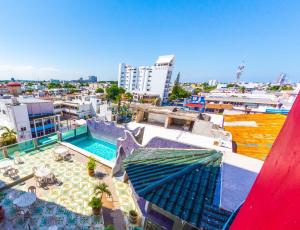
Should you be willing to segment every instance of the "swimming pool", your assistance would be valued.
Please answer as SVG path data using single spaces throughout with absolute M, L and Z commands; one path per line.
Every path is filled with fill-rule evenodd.
M 71 139 L 65 141 L 87 151 L 95 155 L 110 161 L 116 158 L 116 153 L 117 147 L 116 145 L 103 140 L 97 139 L 92 137 L 88 135 L 86 135 L 79 138 Z

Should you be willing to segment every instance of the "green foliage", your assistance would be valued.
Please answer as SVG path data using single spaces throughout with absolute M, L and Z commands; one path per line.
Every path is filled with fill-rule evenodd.
M 234 83 L 229 83 L 231 84 L 227 84 L 227 88 L 231 88 L 235 87 L 236 84 Z
M 268 86 L 267 90 L 270 91 L 279 91 L 280 90 L 280 86 L 279 85 L 276 85 L 272 86 Z
M 78 92 L 78 90 L 74 88 L 72 88 L 69 90 L 71 94 Z
M 130 210 L 129 213 L 131 216 L 137 216 L 137 212 L 134 210 Z
M 103 229 L 105 230 L 115 230 L 115 227 L 112 225 L 108 225 L 108 226 Z
M 217 86 L 208 86 L 210 85 L 206 82 L 205 81 L 202 85 L 203 92 L 207 93 L 215 89 L 216 89 Z
M 171 99 L 169 100 L 176 100 L 185 98 L 191 96 L 191 93 L 188 92 L 182 88 L 179 84 L 175 84 L 173 88 L 169 98 Z
M 82 87 L 87 86 L 85 87 L 89 86 L 89 83 L 85 83 L 81 82 L 80 85 L 80 86 L 84 86 Z
M 67 82 L 67 83 L 64 84 L 63 87 L 64 88 L 72 89 L 73 87 L 73 89 L 77 87 L 76 86 L 72 84 Z
M 95 92 L 98 93 L 104 93 L 104 89 L 102 88 L 97 88 Z
M 1 134 L 2 142 L 3 145 L 8 145 L 16 143 L 16 131 L 15 133 L 14 129 L 10 129 L 7 127 L 1 127 L 0 129 L 2 130 L 6 130 Z
M 95 208 L 101 208 L 102 207 L 102 203 L 101 199 L 94 196 L 93 198 L 92 196 L 92 198 L 88 204 L 90 207 Z
M 285 85 L 281 87 L 281 90 L 286 91 L 287 91 L 293 90 L 293 87 L 288 85 Z
M 202 88 L 195 88 L 194 90 L 194 94 L 198 94 L 198 93 L 202 92 Z
M 51 89 L 62 88 L 62 85 L 59 83 L 52 82 L 48 84 L 48 89 Z
M 119 101 L 121 98 L 121 94 L 125 93 L 125 90 L 122 88 L 117 86 L 117 85 L 114 85 L 110 86 L 110 87 L 106 89 L 107 97 L 110 100 L 115 101 Z
M 94 191 L 95 195 L 100 195 L 100 200 L 102 200 L 103 194 L 107 194 L 107 195 L 111 196 L 111 193 L 107 184 L 103 182 L 101 183 L 100 183 L 94 187 Z
M 246 89 L 245 86 L 241 86 L 240 88 L 239 86 L 239 90 L 241 93 L 245 93 Z
M 87 168 L 90 170 L 94 170 L 96 167 L 96 161 L 93 157 L 89 157 L 89 160 L 87 164 Z
M 133 99 L 133 95 L 131 93 L 127 92 L 127 93 L 122 94 L 122 100 L 131 102 Z

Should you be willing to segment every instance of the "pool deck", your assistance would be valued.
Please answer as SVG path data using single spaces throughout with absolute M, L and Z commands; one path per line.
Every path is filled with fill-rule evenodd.
M 72 161 L 55 161 L 52 154 L 53 150 L 58 144 L 39 150 L 36 150 L 23 156 L 24 164 L 16 165 L 12 166 L 18 169 L 21 178 L 32 172 L 32 167 L 38 167 L 48 163 L 51 170 L 62 184 L 60 185 L 52 185 L 45 188 L 37 188 L 37 192 L 38 201 L 32 211 L 31 217 L 24 222 L 16 217 L 14 209 L 10 197 L 19 195 L 27 190 L 30 185 L 37 187 L 33 178 L 27 180 L 23 183 L 18 184 L 4 191 L 1 203 L 5 209 L 6 213 L 5 221 L 0 225 L 0 229 L 24 229 L 29 224 L 32 229 L 47 229 L 53 221 L 61 229 L 102 229 L 109 224 L 113 224 L 116 229 L 126 229 L 126 214 L 130 209 L 134 209 L 134 203 L 131 196 L 131 192 L 124 182 L 117 181 L 110 176 L 111 172 L 111 168 L 100 163 L 97 164 L 96 173 L 95 177 L 88 176 L 86 165 L 88 160 L 87 157 L 78 152 L 73 149 L 69 150 L 72 155 Z M 92 209 L 87 205 L 93 194 L 93 187 L 100 182 L 105 182 L 109 187 L 112 194 L 111 199 L 103 195 L 103 208 L 102 216 L 97 217 L 92 215 Z M 0 178 L 2 185 L 12 183 L 13 181 L 1 173 Z

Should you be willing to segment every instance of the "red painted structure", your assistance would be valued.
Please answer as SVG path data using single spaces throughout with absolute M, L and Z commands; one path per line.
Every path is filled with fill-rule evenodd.
M 271 150 L 249 194 L 236 217 L 230 229 L 273 229 L 300 229 L 300 96 L 298 95 L 284 125 L 275 141 Z

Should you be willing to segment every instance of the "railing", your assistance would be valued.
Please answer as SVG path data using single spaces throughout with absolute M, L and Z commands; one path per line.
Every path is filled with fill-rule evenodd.
M 76 128 L 76 136 L 82 134 L 87 133 L 87 125 L 83 125 L 83 126 Z
M 75 137 L 75 129 L 71 129 L 73 130 L 67 130 L 69 131 L 62 132 L 62 139 L 63 141 L 73 137 Z
M 13 157 L 15 152 L 20 152 L 21 155 L 23 155 L 30 151 L 34 150 L 35 148 L 34 142 L 31 138 L 31 140 L 26 141 L 11 145 L 7 146 L 7 151 L 8 157 Z
M 37 138 L 37 142 L 38 146 L 42 146 L 50 144 L 55 143 L 58 141 L 58 137 L 57 133 L 53 133 L 40 137 Z
M 0 160 L 1 160 L 7 157 L 11 158 L 15 158 L 14 157 L 15 152 L 20 152 L 21 155 L 24 155 L 34 150 L 44 146 L 56 143 L 60 140 L 59 136 L 60 136 L 58 131 L 57 133 L 53 133 L 33 139 L 6 146 L 0 148 Z M 68 139 L 82 134 L 87 133 L 87 127 L 88 126 L 84 125 L 75 129 L 69 130 L 61 133 L 61 140 L 63 141 Z

